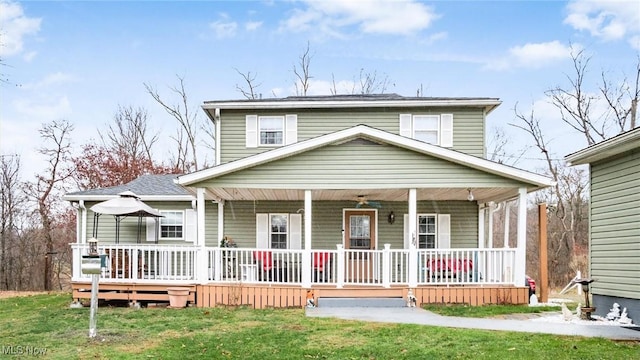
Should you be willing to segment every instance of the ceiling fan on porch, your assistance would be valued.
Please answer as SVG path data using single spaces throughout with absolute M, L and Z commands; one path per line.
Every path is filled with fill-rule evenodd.
M 360 208 L 366 205 L 372 207 L 379 208 L 383 207 L 379 201 L 373 201 L 368 200 L 366 195 L 358 195 L 357 198 L 358 203 L 356 204 L 356 208 Z

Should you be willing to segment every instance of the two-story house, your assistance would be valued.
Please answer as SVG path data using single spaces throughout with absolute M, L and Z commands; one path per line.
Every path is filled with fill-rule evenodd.
M 148 176 L 123 186 L 68 194 L 65 199 L 78 204 L 78 244 L 74 244 L 74 266 L 86 248 L 87 237 L 98 237 L 102 251 L 109 255 L 102 283 L 135 291 L 128 299 L 144 299 L 143 292 L 178 283 L 191 286 L 197 306 L 214 306 L 218 304 L 248 304 L 257 307 L 303 305 L 306 289 L 313 289 L 321 304 L 322 297 L 367 296 L 404 297 L 411 288 L 419 303 L 442 302 L 478 304 L 503 302 L 527 303 L 529 290 L 525 287 L 526 233 L 526 194 L 553 184 L 550 178 L 486 160 L 486 116 L 501 103 L 496 98 L 409 98 L 391 94 L 302 97 L 272 99 L 204 102 L 203 109 L 216 127 L 217 166 L 177 177 L 172 184 L 170 176 Z M 126 189 L 135 193 L 140 199 L 161 213 L 163 217 L 130 220 L 96 216 L 90 209 L 95 202 L 113 198 Z M 517 247 L 493 248 L 489 229 L 495 204 L 506 201 L 517 202 Z M 74 297 L 80 297 L 87 278 L 74 268 Z

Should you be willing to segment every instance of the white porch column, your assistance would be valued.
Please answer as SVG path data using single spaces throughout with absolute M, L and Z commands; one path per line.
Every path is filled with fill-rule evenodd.
M 206 283 L 208 280 L 208 261 L 207 252 L 205 246 L 205 208 L 206 204 L 204 195 L 205 193 L 205 188 L 197 188 L 197 240 L 196 238 L 197 246 L 197 255 L 195 279 L 201 283 Z
M 302 268 L 302 288 L 310 288 L 312 279 L 311 268 L 312 233 L 312 190 L 305 190 L 304 215 L 304 250 L 302 254 L 301 264 Z
M 503 248 L 509 248 L 509 242 L 510 220 L 510 209 L 509 202 L 505 200 L 505 210 L 504 227 Z
M 220 242 L 225 235 L 224 228 L 224 212 L 225 200 L 218 200 L 217 205 L 218 221 L 217 228 L 218 233 L 218 237 L 214 246 L 215 248 L 213 253 L 212 264 L 209 264 L 213 271 L 211 275 L 213 281 L 218 281 L 222 279 L 222 259 L 220 247 Z
M 517 226 L 517 245 L 516 250 L 515 273 L 514 271 L 515 279 L 515 286 L 525 286 L 526 252 L 526 237 L 527 203 L 527 188 L 519 188 Z
M 484 205 L 480 206 L 479 204 L 478 217 L 478 248 L 481 249 L 485 248 L 485 213 L 487 208 Z
M 408 200 L 408 211 L 409 249 L 409 257 L 408 264 L 409 274 L 408 279 L 409 287 L 413 288 L 417 287 L 418 277 L 418 263 L 417 240 L 417 192 L 415 188 L 409 189 Z
M 487 248 L 493 248 L 493 214 L 495 210 L 492 204 L 489 209 L 488 218 L 488 237 Z
M 81 218 L 80 228 L 80 232 L 79 243 L 81 243 L 86 244 L 87 242 L 87 233 L 86 235 L 87 227 L 87 210 L 84 203 L 84 200 L 80 200 L 79 203 L 79 207 Z
M 225 203 L 224 200 L 218 200 L 217 203 L 217 212 L 218 222 L 217 226 L 218 234 L 218 239 L 216 239 L 216 243 L 218 247 L 220 243 L 220 242 L 223 238 L 225 236 L 224 229 L 224 207 Z

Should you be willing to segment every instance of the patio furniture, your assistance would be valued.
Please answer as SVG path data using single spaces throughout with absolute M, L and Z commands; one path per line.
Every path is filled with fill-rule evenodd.
M 331 276 L 332 256 L 331 252 L 314 252 L 312 261 L 314 280 L 316 282 L 328 282 Z

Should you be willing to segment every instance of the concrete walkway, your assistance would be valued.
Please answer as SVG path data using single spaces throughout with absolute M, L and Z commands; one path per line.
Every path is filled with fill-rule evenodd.
M 403 308 L 350 307 L 334 308 L 330 307 L 318 307 L 314 308 L 306 308 L 306 317 L 330 317 L 349 320 L 355 320 L 377 322 L 414 324 L 434 326 L 504 331 L 509 331 L 592 337 L 599 337 L 617 340 L 631 340 L 640 341 L 640 331 L 612 325 L 590 325 L 554 323 L 528 320 L 473 318 L 453 317 L 443 316 L 418 308 L 401 307 Z

